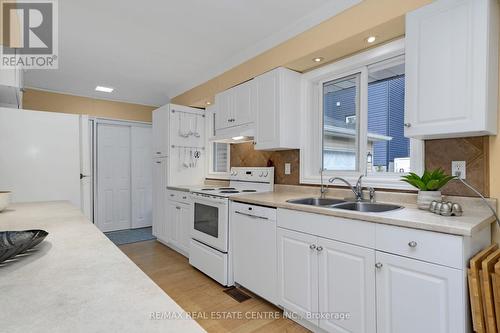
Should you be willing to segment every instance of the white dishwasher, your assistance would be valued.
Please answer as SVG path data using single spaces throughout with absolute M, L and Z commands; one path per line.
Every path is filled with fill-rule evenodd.
M 276 209 L 267 207 L 246 204 L 235 202 L 231 202 L 230 214 L 230 227 L 234 281 L 238 284 L 274 304 L 277 304 L 278 287 L 277 282 L 277 245 L 276 236 L 277 232 L 276 219 Z

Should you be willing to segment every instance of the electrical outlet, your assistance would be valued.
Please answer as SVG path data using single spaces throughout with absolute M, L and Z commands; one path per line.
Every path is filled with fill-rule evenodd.
M 285 175 L 290 175 L 291 173 L 291 163 L 285 163 Z
M 455 176 L 460 177 L 458 178 L 465 179 L 466 177 L 466 161 L 452 161 L 452 166 L 451 171 L 452 169 L 452 175 Z

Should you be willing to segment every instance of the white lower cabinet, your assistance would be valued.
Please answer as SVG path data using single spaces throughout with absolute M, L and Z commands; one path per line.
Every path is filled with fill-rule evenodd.
M 278 267 L 279 303 L 286 309 L 302 316 L 306 316 L 318 312 L 318 257 L 316 251 L 313 247 L 316 242 L 317 237 L 306 234 L 278 228 L 277 234 L 278 240 Z M 309 320 L 318 326 L 318 321 L 311 318 Z
M 376 279 L 377 287 L 377 331 L 387 333 L 420 333 L 425 332 L 442 333 L 465 332 L 464 278 L 463 271 L 456 269 L 377 251 L 376 257 L 377 265 Z
M 163 242 L 167 242 L 168 236 L 168 229 L 166 215 L 166 192 L 168 168 L 168 158 L 157 158 L 153 160 L 153 184 L 152 188 L 153 192 L 152 211 L 152 231 L 153 235 Z
M 190 204 L 177 202 L 169 200 L 167 205 L 168 219 L 168 224 L 170 228 L 168 243 L 174 246 L 178 249 L 188 254 L 190 240 L 189 229 L 191 218 L 191 214 L 192 210 Z
M 374 268 L 375 256 L 375 250 L 326 239 L 318 238 L 317 247 L 318 251 L 319 281 L 319 313 L 329 315 L 325 317 L 320 317 L 319 327 L 329 332 L 376 332 L 375 272 Z
M 279 266 L 278 271 L 280 283 L 280 304 L 287 310 L 295 313 L 317 326 L 329 332 L 375 332 L 375 275 L 374 268 L 375 254 L 374 250 L 284 229 L 278 229 L 278 258 Z
M 471 331 L 466 278 L 466 266 L 469 258 L 491 243 L 490 226 L 485 227 L 471 237 L 454 235 L 301 212 L 277 208 L 278 278 L 278 304 L 283 307 L 287 315 L 313 331 L 340 333 L 376 333 L 420 333 L 424 332 L 441 333 L 465 333 Z

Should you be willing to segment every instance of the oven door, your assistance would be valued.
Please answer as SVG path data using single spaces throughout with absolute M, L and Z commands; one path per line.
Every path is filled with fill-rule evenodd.
M 228 249 L 228 200 L 225 198 L 220 198 L 208 197 L 196 195 L 191 195 L 194 205 L 194 214 L 193 222 L 191 226 L 191 234 L 192 238 L 211 247 L 223 252 L 227 253 Z

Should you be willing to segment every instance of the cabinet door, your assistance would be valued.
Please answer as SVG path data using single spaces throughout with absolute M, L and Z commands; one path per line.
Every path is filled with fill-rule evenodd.
M 167 207 L 168 211 L 167 219 L 169 228 L 169 243 L 173 244 L 174 246 L 179 247 L 181 243 L 181 234 L 182 230 L 181 215 L 181 204 L 177 202 L 172 201 L 168 201 Z
M 465 333 L 464 277 L 463 272 L 459 270 L 376 251 L 376 259 L 378 268 L 376 274 L 377 296 L 377 331 L 387 333 L 420 333 L 424 332 L 443 333 Z
M 251 102 L 252 104 L 252 88 L 253 80 L 252 80 L 231 89 L 233 96 L 234 100 L 232 114 L 232 119 L 236 119 L 232 123 L 232 125 L 235 126 L 246 124 L 252 122 L 253 120 Z
M 278 268 L 279 304 L 288 310 L 298 314 L 307 316 L 307 314 L 318 312 L 318 255 L 315 249 L 317 242 L 317 237 L 284 229 L 278 228 Z M 318 326 L 318 319 L 309 318 L 310 321 Z
M 216 95 L 216 102 L 215 125 L 216 130 L 227 128 L 233 126 L 232 116 L 231 109 L 232 111 L 233 98 L 231 90 L 227 90 Z
M 319 313 L 335 314 L 328 318 L 321 318 L 318 325 L 327 332 L 355 332 L 359 333 L 376 332 L 375 269 L 375 250 L 326 239 L 319 238 L 318 242 L 319 290 Z
M 272 71 L 255 78 L 255 95 L 254 100 L 256 119 L 255 133 L 256 149 L 265 149 L 279 147 L 279 98 L 280 94 L 279 89 L 279 71 Z
M 153 147 L 153 157 L 162 157 L 167 156 L 168 152 L 168 127 L 169 109 L 168 105 L 155 110 L 154 110 L 152 114 L 152 125 Z
M 159 158 L 153 160 L 153 199 L 152 204 L 153 226 L 153 235 L 165 242 L 168 241 L 166 202 L 166 190 L 167 182 L 168 162 L 168 158 Z
M 181 204 L 180 217 L 180 226 L 179 231 L 180 229 L 179 242 L 179 248 L 187 253 L 189 252 L 190 236 L 190 232 L 191 228 L 190 227 L 193 222 L 194 217 L 193 214 L 194 213 L 192 204 Z
M 498 5 L 496 0 L 444 0 L 431 3 L 406 15 L 406 95 L 405 136 L 420 138 L 435 138 L 455 136 L 484 135 L 496 130 L 496 99 L 498 74 L 493 81 L 489 72 L 498 73 L 498 56 L 490 53 L 492 49 L 498 50 L 496 33 L 498 27 L 489 28 L 492 21 L 489 15 L 497 15 Z M 495 63 L 488 63 L 491 57 L 495 58 Z M 493 19 L 494 23 L 498 24 L 498 19 Z

